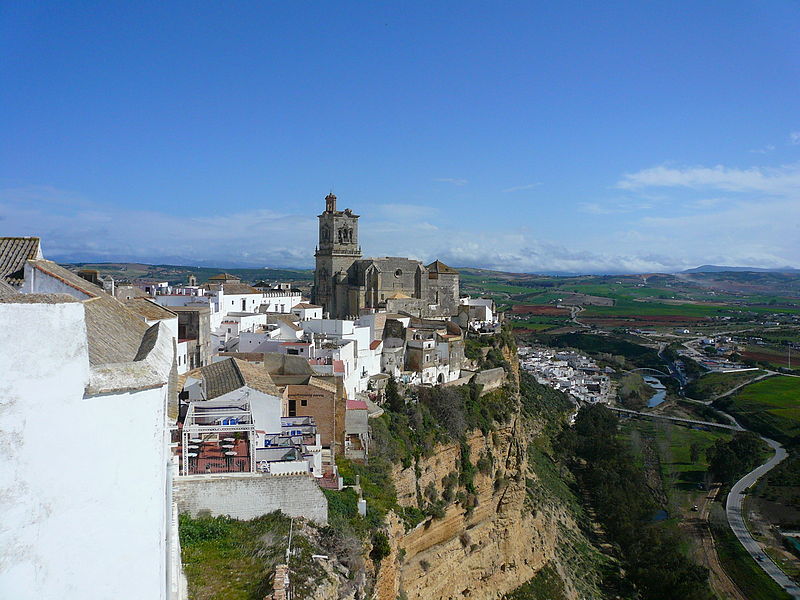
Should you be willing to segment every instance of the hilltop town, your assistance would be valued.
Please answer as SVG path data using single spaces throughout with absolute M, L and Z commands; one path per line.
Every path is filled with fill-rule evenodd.
M 1 418 L 18 441 L 10 449 L 14 486 L 10 505 L 19 517 L 7 525 L 9 542 L 23 544 L 33 530 L 38 539 L 27 556 L 15 556 L 20 573 L 36 562 L 46 562 L 55 574 L 37 577 L 35 584 L 45 598 L 66 580 L 91 580 L 98 570 L 134 572 L 143 597 L 181 597 L 183 587 L 177 514 L 227 515 L 244 520 L 275 511 L 323 525 L 328 522 L 328 503 L 322 491 L 343 489 L 337 458 L 366 462 L 371 452 L 370 419 L 382 414 L 387 387 L 455 386 L 476 382 L 488 391 L 504 384 L 504 369 L 485 369 L 465 355 L 465 339 L 498 332 L 502 318 L 492 301 L 460 295 L 458 271 L 437 260 L 429 265 L 400 257 L 361 258 L 356 214 L 337 210 L 335 196 L 329 194 L 321 215 L 316 270 L 310 299 L 289 283 L 274 281 L 245 282 L 224 271 L 200 283 L 193 274 L 182 285 L 165 281 L 116 279 L 90 269 L 71 271 L 47 259 L 39 238 L 0 238 L 0 317 L 10 337 L 20 340 L 19 351 L 3 357 L 4 372 L 15 374 L 7 397 L 16 399 Z M 124 513 L 125 530 L 137 532 L 128 538 L 119 528 Z M 359 511 L 366 516 L 366 502 L 359 500 Z

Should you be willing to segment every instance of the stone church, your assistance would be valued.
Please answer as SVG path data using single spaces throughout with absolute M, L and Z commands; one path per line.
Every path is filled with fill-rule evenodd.
M 438 260 L 426 266 L 419 261 L 397 257 L 362 258 L 358 237 L 358 216 L 349 209 L 338 211 L 336 205 L 337 197 L 331 193 L 325 199 L 325 211 L 319 215 L 319 241 L 316 253 L 315 277 L 312 298 L 332 318 L 358 317 L 365 310 L 386 310 L 390 312 L 403 312 L 422 318 L 446 318 L 458 313 L 460 276 L 458 272 Z

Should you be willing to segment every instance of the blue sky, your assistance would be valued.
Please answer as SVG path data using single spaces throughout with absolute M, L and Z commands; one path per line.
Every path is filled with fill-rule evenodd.
M 706 263 L 775 267 L 800 264 L 800 7 L 794 2 L 596 2 L 314 2 L 140 2 L 54 3 L 23 1 L 0 5 L 0 235 L 41 235 L 47 257 L 65 260 L 117 260 L 299 267 L 312 266 L 317 216 L 330 189 L 361 216 L 361 242 L 366 255 L 404 255 L 458 265 L 536 272 L 671 271 Z

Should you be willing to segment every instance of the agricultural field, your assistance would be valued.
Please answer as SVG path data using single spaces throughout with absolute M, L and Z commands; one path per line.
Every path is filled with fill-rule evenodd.
M 789 368 L 790 366 L 790 357 L 788 348 L 769 345 L 759 345 L 749 344 L 741 353 L 742 360 L 768 365 L 773 368 Z M 794 368 L 800 367 L 800 351 L 796 351 L 794 359 L 791 362 L 794 363 Z
M 800 300 L 785 293 L 800 288 L 800 276 L 779 274 L 711 273 L 604 276 L 575 276 L 553 277 L 462 269 L 462 288 L 464 292 L 493 298 L 500 309 L 516 317 L 526 316 L 525 323 L 515 323 L 514 327 L 521 331 L 546 331 L 550 322 L 526 318 L 532 314 L 540 316 L 549 308 L 568 303 L 583 306 L 578 318 L 581 323 L 599 329 L 640 329 L 672 334 L 678 329 L 688 329 L 695 333 L 711 334 L 715 330 L 732 331 L 749 328 L 763 320 L 774 320 L 783 324 L 800 323 Z M 774 367 L 782 366 L 782 360 L 777 356 L 753 357 L 763 359 Z M 570 326 L 568 316 L 564 316 L 561 326 Z
M 564 326 L 566 321 L 553 318 L 521 318 L 511 321 L 513 331 L 518 334 L 523 334 L 527 332 L 542 332 L 551 331 Z
M 800 440 L 800 377 L 776 376 L 746 386 L 731 396 L 717 401 L 715 405 L 732 413 L 735 417 L 754 430 L 762 434 L 793 446 Z

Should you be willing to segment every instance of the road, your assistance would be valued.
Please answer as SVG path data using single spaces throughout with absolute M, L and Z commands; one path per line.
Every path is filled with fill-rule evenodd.
M 774 456 L 768 461 L 741 478 L 732 488 L 727 498 L 726 505 L 727 518 L 734 533 L 745 548 L 757 562 L 764 571 L 794 598 L 800 598 L 800 589 L 763 551 L 761 547 L 751 535 L 745 524 L 742 508 L 744 498 L 743 491 L 751 486 L 762 476 L 787 457 L 787 452 L 778 442 L 763 437 L 761 438 L 775 450 Z M 757 559 L 762 556 L 762 560 Z
M 659 414 L 642 412 L 626 409 L 614 407 L 608 407 L 610 410 L 624 414 L 647 418 L 667 420 L 692 425 L 696 425 L 741 431 L 743 429 L 735 420 L 733 425 L 727 425 L 719 423 L 688 419 Z

